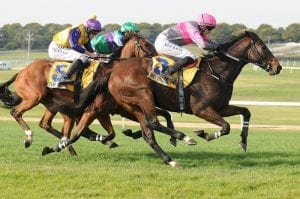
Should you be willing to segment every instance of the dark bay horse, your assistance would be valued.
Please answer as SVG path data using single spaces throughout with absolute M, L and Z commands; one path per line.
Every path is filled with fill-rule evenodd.
M 249 123 L 251 114 L 248 108 L 229 105 L 229 102 L 232 96 L 234 82 L 245 65 L 249 63 L 255 64 L 262 68 L 271 75 L 279 74 L 282 68 L 281 65 L 261 39 L 253 32 L 246 31 L 231 42 L 224 44 L 221 51 L 212 57 L 203 59 L 191 84 L 184 89 L 185 95 L 186 109 L 185 113 L 194 115 L 221 127 L 220 131 L 210 134 L 202 130 L 198 131 L 199 136 L 209 141 L 219 137 L 230 133 L 230 124 L 222 118 L 240 114 L 243 116 L 243 120 L 241 134 L 241 146 L 246 152 Z M 176 94 L 174 89 L 168 88 L 154 82 L 147 78 L 147 74 L 152 70 L 152 59 L 148 58 L 133 58 L 118 63 L 114 65 L 113 70 L 107 82 L 103 81 L 98 81 L 93 92 L 104 92 L 108 89 L 111 94 L 119 105 L 129 112 L 133 114 L 138 120 L 142 129 L 142 136 L 164 162 L 174 167 L 177 165 L 161 148 L 157 143 L 152 130 L 159 130 L 161 126 L 157 118 L 155 110 L 155 106 L 174 112 L 179 112 L 176 102 Z M 77 139 L 76 134 L 71 136 L 69 144 L 73 143 Z M 81 100 L 85 101 L 90 101 L 88 94 L 86 98 Z
M 25 132 L 25 147 L 29 147 L 32 142 L 32 131 L 22 117 L 24 113 L 40 103 L 44 105 L 46 109 L 44 115 L 39 123 L 41 127 L 57 137 L 61 138 L 62 136 L 60 132 L 53 128 L 51 124 L 53 119 L 57 112 L 49 110 L 48 108 L 51 104 L 52 98 L 57 98 L 64 101 L 73 101 L 73 95 L 70 91 L 58 89 L 51 89 L 47 87 L 47 79 L 51 67 L 54 61 L 48 60 L 39 60 L 34 62 L 15 75 L 8 81 L 0 85 L 1 99 L 3 101 L 8 105 L 13 105 L 11 112 L 12 115 L 21 126 Z M 126 39 L 126 43 L 117 56 L 121 59 L 126 59 L 137 56 L 146 57 L 151 57 L 156 54 L 155 48 L 150 42 L 139 35 L 131 32 Z M 102 141 L 103 143 L 112 139 L 115 135 L 110 119 L 109 113 L 97 114 L 93 119 L 98 119 L 109 135 L 106 137 L 95 133 L 88 129 L 85 130 L 84 136 L 92 140 Z M 64 120 L 63 133 L 64 137 L 69 134 L 74 124 L 74 118 L 70 118 L 70 114 L 62 114 Z M 99 78 L 108 71 L 111 70 L 113 63 L 108 65 L 101 64 L 95 76 L 95 79 Z M 164 115 L 168 121 L 172 126 L 171 118 L 168 112 L 162 110 L 158 110 L 158 114 Z M 15 81 L 16 96 L 8 90 L 8 86 Z M 71 149 L 71 154 L 76 154 L 75 150 Z M 80 118 L 79 114 L 76 118 Z M 109 106 L 109 103 L 104 105 Z

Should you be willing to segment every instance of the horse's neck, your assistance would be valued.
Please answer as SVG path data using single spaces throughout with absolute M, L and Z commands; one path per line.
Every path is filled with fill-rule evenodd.
M 250 43 L 251 45 L 251 41 L 247 38 L 245 37 L 232 44 L 232 46 L 228 48 L 228 50 L 224 55 L 218 55 L 223 57 L 218 57 L 217 55 L 215 59 L 217 63 L 212 65 L 213 71 L 214 71 L 219 74 L 221 78 L 225 80 L 225 81 L 233 84 L 233 83 L 236 79 L 245 65 L 246 63 L 243 61 L 247 59 L 249 48 Z
M 245 64 L 242 64 L 235 61 L 227 58 L 223 59 L 221 59 L 218 57 L 212 59 L 207 61 L 206 66 L 206 73 L 217 79 L 219 78 L 220 81 L 223 81 L 229 84 L 233 84 L 236 79 L 240 73 L 242 69 Z

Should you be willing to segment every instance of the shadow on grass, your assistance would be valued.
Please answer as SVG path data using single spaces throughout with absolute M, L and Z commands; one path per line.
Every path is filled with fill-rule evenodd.
M 202 166 L 219 166 L 231 168 L 248 167 L 262 167 L 285 166 L 291 166 L 300 165 L 300 154 L 298 153 L 267 152 L 236 153 L 209 152 L 168 152 L 172 159 L 180 163 L 185 167 L 190 168 Z M 159 157 L 154 153 L 145 153 L 136 151 L 138 152 L 127 152 L 122 155 L 114 155 L 110 154 L 109 159 L 111 159 L 115 162 L 135 162 L 148 159 L 150 164 L 152 160 L 159 160 Z M 102 154 L 101 158 L 105 158 L 106 155 Z
M 204 166 L 213 166 L 211 165 L 217 166 L 240 167 L 251 167 L 270 166 L 268 167 L 277 166 L 291 166 L 300 164 L 300 153 L 272 152 L 261 152 L 239 153 L 233 153 L 211 152 L 199 152 L 179 153 L 170 153 L 170 156 L 177 160 L 183 164 L 187 167 L 197 167 L 201 165 Z

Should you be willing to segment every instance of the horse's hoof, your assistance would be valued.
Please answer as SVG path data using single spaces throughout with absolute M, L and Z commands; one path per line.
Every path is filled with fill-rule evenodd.
M 118 147 L 118 144 L 114 142 L 112 142 L 109 146 L 109 148 L 114 148 Z
M 25 148 L 27 148 L 31 146 L 32 142 L 29 140 L 25 140 L 24 143 Z
M 123 130 L 122 133 L 127 136 L 132 137 L 133 135 L 132 130 L 130 129 L 125 129 L 127 130 Z
M 186 144 L 191 145 L 197 145 L 197 142 L 193 139 L 187 136 L 185 137 L 183 138 L 185 139 L 183 139 Z
M 244 152 L 246 152 L 247 148 L 247 144 L 246 144 L 242 142 L 240 142 L 240 145 Z
M 44 147 L 44 148 L 42 152 L 42 156 L 44 156 L 50 153 L 50 151 L 51 151 L 49 147 Z
M 187 143 L 189 145 L 197 145 L 197 143 L 194 139 L 190 139 Z
M 67 147 L 69 152 L 71 156 L 77 156 L 77 152 L 75 150 L 72 146 L 73 145 L 70 145 Z
M 167 163 L 173 168 L 180 169 L 181 169 L 184 167 L 178 163 L 174 161 L 171 161 Z
M 172 137 L 171 136 L 170 140 L 169 140 L 172 145 L 176 147 L 177 146 L 177 142 L 176 138 Z

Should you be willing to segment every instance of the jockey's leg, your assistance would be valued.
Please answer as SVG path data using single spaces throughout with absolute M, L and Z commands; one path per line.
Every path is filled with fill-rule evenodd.
M 170 75 L 176 72 L 184 67 L 189 64 L 193 63 L 194 61 L 195 60 L 191 57 L 188 56 L 184 57 L 185 58 L 178 60 L 180 61 L 177 61 L 173 67 L 168 69 L 169 70 L 166 70 L 164 74 L 169 75 Z

